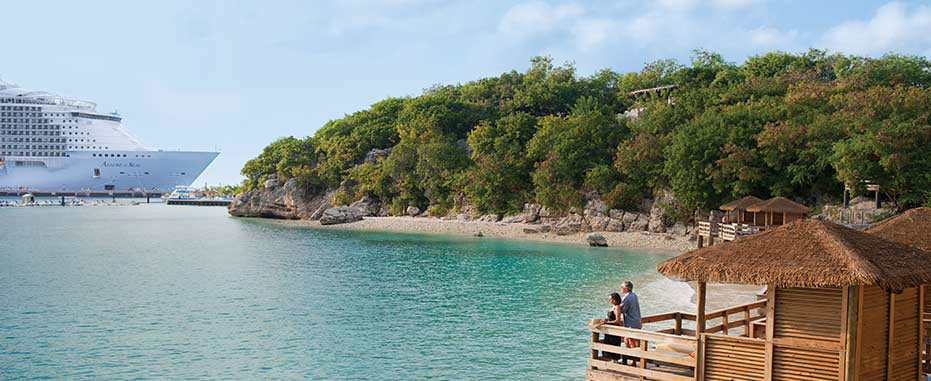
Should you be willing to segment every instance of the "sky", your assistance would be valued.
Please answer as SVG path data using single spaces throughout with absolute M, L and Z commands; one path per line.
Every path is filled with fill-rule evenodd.
M 239 184 L 242 164 L 257 155 L 265 145 L 283 136 L 310 136 L 324 123 L 362 109 L 388 96 L 415 96 L 434 84 L 453 84 L 527 68 L 532 56 L 548 55 L 557 63 L 573 62 L 582 76 L 607 68 L 620 72 L 637 71 L 646 63 L 670 57 L 686 64 L 693 49 L 714 50 L 737 64 L 750 56 L 776 50 L 799 53 L 812 48 L 866 56 L 880 56 L 888 52 L 931 56 L 931 4 L 923 1 L 705 0 L 606 1 L 402 0 L 280 1 L 86 1 L 17 1 L 0 4 L 4 36 L 0 51 L 0 77 L 23 87 L 98 102 L 100 112 L 120 111 L 124 125 L 149 148 L 169 150 L 220 150 L 220 156 L 194 184 Z

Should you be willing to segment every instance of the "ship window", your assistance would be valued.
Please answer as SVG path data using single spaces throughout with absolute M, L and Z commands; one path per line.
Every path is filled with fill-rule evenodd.
M 96 177 L 100 177 L 100 170 L 99 168 L 95 168 L 94 171 L 94 176 Z

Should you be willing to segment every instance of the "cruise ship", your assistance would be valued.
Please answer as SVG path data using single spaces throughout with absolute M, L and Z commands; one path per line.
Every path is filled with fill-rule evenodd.
M 190 186 L 216 157 L 219 152 L 191 152 L 154 150 L 147 148 L 130 134 L 122 125 L 122 118 L 116 113 L 101 113 L 94 102 L 67 98 L 43 91 L 30 91 L 0 79 L 0 191 L 95 192 L 120 191 L 168 193 L 178 186 Z

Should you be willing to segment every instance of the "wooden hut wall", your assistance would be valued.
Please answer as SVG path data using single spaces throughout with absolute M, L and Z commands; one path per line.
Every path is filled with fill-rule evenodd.
M 785 215 L 785 219 L 784 224 L 787 224 L 792 222 L 803 218 L 803 214 L 796 214 L 788 213 Z
M 862 297 L 858 305 L 859 309 L 856 361 L 858 380 L 885 380 L 887 375 L 888 337 L 888 325 L 889 297 L 886 291 L 876 286 L 863 287 Z
M 792 339 L 830 343 L 840 343 L 843 297 L 842 289 L 778 288 L 776 296 L 774 337 L 778 339 Z
M 892 332 L 890 336 L 891 347 L 889 351 L 889 380 L 913 380 L 918 376 L 919 352 L 919 315 L 920 311 L 919 292 L 917 288 L 909 288 L 898 294 L 893 294 L 893 305 L 890 310 L 891 320 L 895 323 L 889 328 Z

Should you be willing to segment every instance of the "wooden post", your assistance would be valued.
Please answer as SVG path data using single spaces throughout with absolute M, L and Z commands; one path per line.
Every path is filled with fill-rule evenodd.
M 727 336 L 728 332 L 728 324 L 729 320 L 728 316 L 729 316 L 726 312 L 722 314 L 721 320 L 722 318 L 722 334 Z
M 864 300 L 864 294 L 865 286 L 860 286 L 856 292 L 857 304 L 856 309 L 858 318 L 854 326 L 856 332 L 863 332 L 863 320 L 858 317 L 863 316 Z M 859 380 L 859 376 L 857 373 L 861 363 L 862 353 L 861 349 L 862 347 L 862 341 L 858 334 L 856 335 L 854 349 L 854 356 L 853 373 L 850 378 L 854 380 Z
M 698 283 L 697 298 L 696 329 L 696 337 L 700 337 L 705 331 L 705 321 L 706 287 L 706 282 L 701 281 Z
M 785 225 L 787 222 L 787 213 L 785 212 L 783 212 L 783 216 L 782 225 Z
M 595 343 L 599 341 L 600 334 L 597 332 L 592 332 L 592 343 Z M 598 350 L 592 348 L 591 353 L 591 358 L 593 359 L 597 359 L 598 357 Z M 593 369 L 595 368 L 593 367 L 589 367 Z
M 775 313 L 776 295 L 777 287 L 768 287 L 767 294 L 766 323 L 765 361 L 764 366 L 764 379 L 767 381 L 772 381 L 773 365 L 773 356 L 774 346 L 773 342 L 774 338 L 774 323 L 776 318 Z
M 751 324 L 750 320 L 751 316 L 751 312 L 749 307 L 745 307 L 744 310 L 744 322 L 745 320 L 744 334 L 748 337 L 752 338 L 753 337 L 751 331 Z
M 858 315 L 859 309 L 859 292 L 860 286 L 851 286 L 843 289 L 843 301 L 841 333 L 841 344 L 845 350 L 841 354 L 840 363 L 841 363 L 839 379 L 845 381 L 852 381 L 855 379 L 856 347 L 859 319 Z
M 919 315 L 918 313 L 918 362 L 918 378 L 920 379 L 923 373 L 923 351 L 925 339 L 924 330 L 923 319 L 925 311 L 925 304 L 924 300 L 926 291 L 924 285 L 920 285 L 918 288 Z
M 697 239 L 697 248 L 701 249 L 702 248 L 704 247 L 704 237 L 702 234 L 698 234 Z
M 675 329 L 674 331 L 675 335 L 682 335 L 682 314 L 678 311 L 675 315 Z
M 893 362 L 892 362 L 894 350 L 895 318 L 895 294 L 889 291 L 887 291 L 889 298 L 888 321 L 888 328 L 887 351 L 886 361 L 887 375 L 887 380 L 893 380 Z

